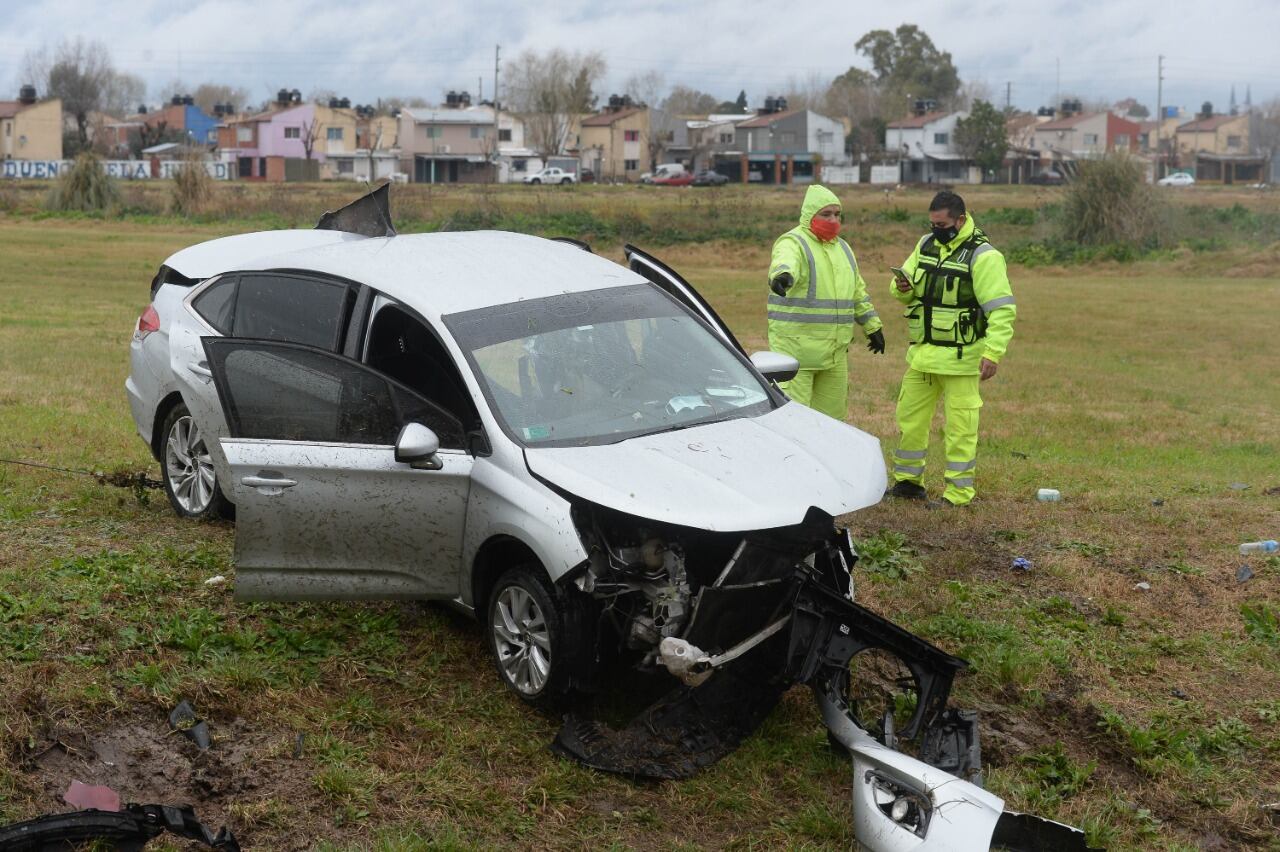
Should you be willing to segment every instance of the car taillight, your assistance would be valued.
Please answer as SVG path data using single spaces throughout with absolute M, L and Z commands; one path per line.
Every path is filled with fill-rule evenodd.
M 139 339 L 144 339 L 148 334 L 158 331 L 160 327 L 160 319 L 153 305 L 148 305 L 139 318 L 137 323 L 136 332 Z

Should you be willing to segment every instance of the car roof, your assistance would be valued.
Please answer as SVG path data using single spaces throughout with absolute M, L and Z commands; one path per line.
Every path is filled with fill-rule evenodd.
M 345 239 L 316 240 L 308 245 L 295 234 L 335 234 L 322 231 L 277 231 L 227 238 L 212 243 L 224 243 L 225 255 L 237 261 L 216 272 L 240 270 L 298 269 L 340 277 L 373 287 L 430 318 L 461 311 L 562 294 L 645 283 L 645 279 L 624 266 L 565 242 L 505 231 L 442 232 L 369 238 L 344 234 Z M 248 257 L 228 241 L 256 236 L 251 249 L 257 255 Z M 185 275 L 192 275 L 173 263 L 180 260 L 179 252 L 167 264 Z M 272 250 L 267 233 L 279 237 Z

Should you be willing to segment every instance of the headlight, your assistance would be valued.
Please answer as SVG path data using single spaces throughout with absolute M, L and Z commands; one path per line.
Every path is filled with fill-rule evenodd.
M 867 770 L 866 781 L 872 788 L 873 799 L 879 810 L 896 824 L 910 831 L 921 838 L 925 838 L 932 811 L 932 804 L 926 796 L 874 770 Z

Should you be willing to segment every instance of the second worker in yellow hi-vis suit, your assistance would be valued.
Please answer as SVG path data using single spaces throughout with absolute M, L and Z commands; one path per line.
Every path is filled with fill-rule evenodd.
M 896 411 L 901 435 L 893 456 L 891 496 L 913 499 L 925 499 L 923 480 L 932 418 L 939 395 L 944 402 L 946 465 L 943 505 L 966 506 L 975 496 L 977 433 L 981 400 L 978 383 L 993 378 L 1012 336 L 1016 309 L 1003 256 L 992 246 L 967 212 L 960 196 L 946 191 L 938 193 L 929 206 L 931 233 L 921 238 L 891 287 L 892 296 L 905 304 L 911 343 L 907 353 L 908 370 L 903 378 Z
M 871 351 L 881 355 L 885 349 L 882 324 L 870 300 L 852 249 L 839 235 L 841 224 L 841 202 L 831 191 L 820 185 L 811 185 L 806 192 L 798 225 L 778 238 L 773 247 L 769 272 L 768 331 L 770 349 L 797 358 L 801 369 L 793 379 L 780 385 L 790 398 L 842 421 L 847 411 L 848 381 L 847 353 L 855 324 L 862 326 Z

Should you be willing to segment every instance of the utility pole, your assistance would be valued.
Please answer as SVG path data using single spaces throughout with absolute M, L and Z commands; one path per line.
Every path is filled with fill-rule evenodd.
M 1158 55 L 1157 101 L 1156 124 L 1156 145 L 1155 176 L 1158 181 L 1162 177 L 1160 167 L 1162 162 L 1161 145 L 1161 132 L 1163 120 L 1162 90 L 1163 74 L 1163 55 Z
M 499 75 L 499 69 L 500 45 L 495 45 L 495 56 L 494 81 L 492 98 L 494 119 L 493 124 L 493 179 L 495 183 L 498 181 L 499 159 L 498 155 L 500 134 L 499 123 L 499 89 L 498 85 Z
M 1011 110 L 1011 96 L 1012 82 L 1007 80 L 1006 87 L 1006 102 L 1005 109 L 1007 113 Z

